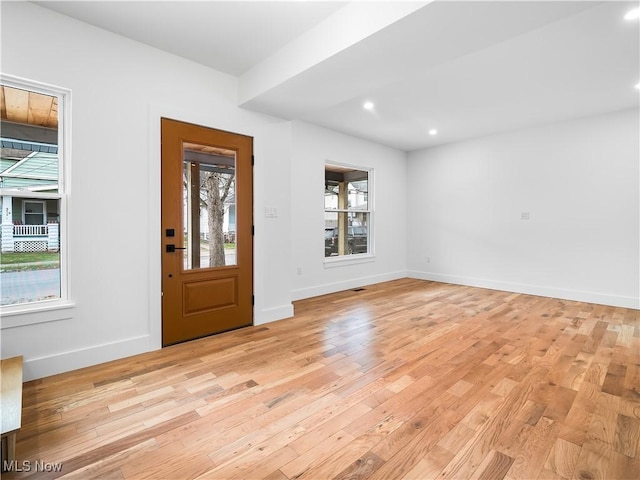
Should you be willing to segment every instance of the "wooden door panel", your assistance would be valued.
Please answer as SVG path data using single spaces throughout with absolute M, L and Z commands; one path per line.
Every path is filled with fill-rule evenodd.
M 216 310 L 221 308 L 238 307 L 238 283 L 236 277 L 232 277 L 206 280 L 191 282 L 187 282 L 183 284 L 184 312 L 185 316 L 190 314 Z M 216 295 L 211 295 L 212 290 L 216 292 Z
M 252 138 L 245 136 L 163 118 L 161 122 L 162 138 L 162 305 L 163 346 L 253 324 L 253 255 Z

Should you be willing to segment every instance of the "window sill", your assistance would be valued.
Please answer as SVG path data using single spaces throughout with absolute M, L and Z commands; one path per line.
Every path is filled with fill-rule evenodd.
M 324 268 L 330 268 L 346 266 L 354 265 L 373 262 L 375 261 L 375 255 L 368 253 L 370 254 L 357 254 L 341 256 L 333 257 L 325 257 L 324 262 Z
M 48 322 L 71 319 L 76 305 L 72 302 L 68 301 L 55 300 L 57 301 L 41 302 L 26 305 L 6 306 L 1 308 L 2 319 L 0 322 L 0 330 Z

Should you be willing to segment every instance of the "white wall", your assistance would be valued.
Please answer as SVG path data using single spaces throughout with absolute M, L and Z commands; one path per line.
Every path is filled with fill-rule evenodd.
M 488 137 L 411 153 L 408 162 L 408 270 L 412 277 L 635 308 L 640 308 L 639 166 L 640 154 L 638 110 L 634 109 Z M 522 212 L 529 212 L 530 220 L 521 220 Z
M 70 289 L 75 306 L 61 315 L 42 313 L 2 319 L 1 357 L 22 354 L 25 359 L 25 379 L 31 379 L 145 351 L 160 348 L 160 150 L 159 119 L 160 115 L 253 136 L 256 161 L 254 184 L 255 220 L 255 324 L 291 316 L 289 175 L 291 155 L 291 124 L 236 108 L 237 82 L 233 77 L 109 33 L 25 2 L 2 2 L 2 73 L 68 88 L 72 90 L 72 158 L 68 221 Z M 264 206 L 277 207 L 279 217 L 264 219 Z M 19 326 L 22 321 L 35 322 L 53 318 L 60 320 Z
M 293 149 L 291 171 L 292 262 L 291 269 L 293 290 L 291 297 L 295 300 L 388 280 L 406 277 L 406 153 L 302 122 L 293 122 Z M 355 260 L 338 266 L 325 264 L 324 249 L 324 167 L 327 162 L 345 164 L 374 169 L 373 202 L 374 257 L 360 263 Z

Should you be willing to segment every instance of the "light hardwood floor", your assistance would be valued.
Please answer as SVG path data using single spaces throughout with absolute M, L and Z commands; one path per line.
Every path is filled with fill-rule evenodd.
M 296 302 L 294 318 L 210 337 L 125 359 L 24 384 L 24 417 L 16 448 L 17 459 L 31 461 L 32 471 L 4 473 L 2 478 L 136 478 L 289 479 L 561 479 L 640 478 L 640 311 L 408 279 L 399 280 Z M 62 472 L 33 472 L 35 462 L 62 462 Z

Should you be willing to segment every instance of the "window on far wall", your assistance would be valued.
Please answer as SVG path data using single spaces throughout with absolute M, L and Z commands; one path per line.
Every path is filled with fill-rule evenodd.
M 372 171 L 364 168 L 327 164 L 325 170 L 324 210 L 325 216 L 325 257 L 338 257 L 371 253 L 371 228 L 372 220 L 371 199 L 371 181 Z
M 65 92 L 3 75 L 0 84 L 2 99 L 0 167 L 1 245 L 0 266 L 0 280 L 1 306 L 3 310 L 46 302 L 54 302 L 66 299 L 65 248 L 65 209 L 66 201 L 63 172 L 62 123 Z

